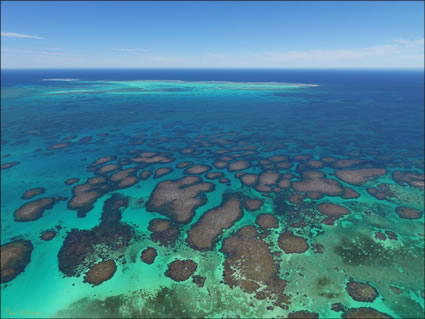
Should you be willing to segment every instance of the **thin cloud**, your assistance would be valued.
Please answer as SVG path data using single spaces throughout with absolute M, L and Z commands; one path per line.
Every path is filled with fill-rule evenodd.
M 45 39 L 45 38 L 33 35 L 24 34 L 11 32 L 1 32 L 1 37 L 5 37 L 20 38 L 37 39 Z
M 54 48 L 46 49 L 2 49 L 5 59 L 3 65 L 10 67 L 118 67 L 126 68 L 147 67 L 186 67 L 203 68 L 207 67 L 252 68 L 383 68 L 424 68 L 424 41 L 422 37 L 417 39 L 395 39 L 387 43 L 348 49 L 341 47 L 337 47 L 326 49 L 296 50 L 249 50 L 194 53 L 190 56 L 179 54 L 175 52 L 153 51 L 149 49 L 135 48 L 111 48 L 108 52 L 104 51 L 96 56 L 88 56 L 83 52 L 79 52 L 64 50 L 58 50 Z
M 420 39 L 413 40 L 405 39 L 395 39 L 392 41 L 401 45 L 403 45 L 407 47 L 423 47 L 425 42 L 423 37 Z
M 229 53 L 207 53 L 204 57 L 204 62 L 211 61 L 224 65 L 229 66 L 249 67 L 253 62 L 260 67 L 299 67 L 303 66 L 308 67 L 341 67 L 348 66 L 361 67 L 365 66 L 370 67 L 393 67 L 398 66 L 423 67 L 424 51 L 424 38 L 415 40 L 405 39 L 397 39 L 388 44 L 379 45 L 368 47 L 349 49 L 340 48 L 321 50 L 301 50 L 275 51 L 251 52 Z

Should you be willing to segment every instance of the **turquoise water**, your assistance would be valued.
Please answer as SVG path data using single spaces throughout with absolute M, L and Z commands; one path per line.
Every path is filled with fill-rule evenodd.
M 22 272 L 1 286 L 1 311 L 4 318 L 93 317 L 286 317 L 297 310 L 315 313 L 321 318 L 340 318 L 349 308 L 370 307 L 395 318 L 422 318 L 424 309 L 424 186 L 423 74 L 390 72 L 293 73 L 225 71 L 214 73 L 142 72 L 138 74 L 114 71 L 80 71 L 12 73 L 3 73 L 2 101 L 2 165 L 18 161 L 17 165 L 2 169 L 1 190 L 2 260 L 5 244 L 21 239 L 30 240 L 33 246 L 29 261 Z M 227 181 L 206 178 L 207 171 L 199 175 L 203 182 L 214 183 L 214 190 L 187 197 L 181 202 L 203 198 L 193 217 L 185 223 L 174 223 L 170 205 L 164 209 L 146 207 L 161 182 L 179 180 L 188 174 L 175 165 L 184 161 L 210 166 L 209 172 L 222 172 Z M 132 230 L 129 241 L 118 249 L 105 239 L 72 274 L 64 273 L 60 252 L 66 251 L 65 239 L 78 230 L 93 231 L 109 212 L 105 207 L 112 194 L 119 194 L 129 202 L 120 209 L 121 219 L 106 226 L 113 236 L 117 224 L 128 224 Z M 91 169 L 93 162 L 105 156 L 115 156 L 108 164 L 121 162 L 121 169 L 136 167 L 137 184 L 121 189 L 111 182 L 104 182 L 111 187 L 99 196 L 83 217 L 68 205 L 73 198 L 72 188 L 99 174 Z M 241 208 L 242 216 L 220 232 L 210 250 L 200 251 L 187 244 L 188 231 L 210 210 L 219 208 L 228 193 L 236 193 L 242 205 L 247 198 L 263 200 L 263 204 L 257 211 Z M 238 237 L 237 231 L 245 226 L 254 226 L 258 234 L 246 242 L 253 245 L 252 255 L 235 260 L 224 249 L 226 240 Z M 45 197 L 67 197 L 57 201 L 37 219 L 24 222 L 14 221 L 14 214 L 23 204 Z M 315 190 L 298 190 L 294 183 L 307 180 L 309 171 L 320 171 L 342 190 L 350 188 L 359 194 L 357 198 L 343 198 L 342 193 L 329 195 L 324 184 L 307 184 Z M 150 237 L 149 222 L 157 217 L 172 221 L 180 232 L 174 243 L 164 247 Z M 85 274 L 95 263 L 113 259 L 117 267 L 112 277 L 95 286 L 83 281 Z M 276 172 L 279 180 L 270 184 L 270 191 L 244 184 L 235 174 L 242 172 L 260 175 L 268 171 Z M 176 281 L 166 275 L 169 264 L 177 259 L 197 262 L 196 271 L 185 281 Z M 285 252 L 279 245 L 280 235 L 289 230 L 306 241 L 308 249 L 299 253 Z M 336 176 L 336 170 L 378 169 L 384 172 L 356 184 Z M 372 301 L 357 301 L 347 292 L 350 279 L 376 289 L 377 295 Z M 339 204 L 349 212 L 328 224 L 319 208 L 320 203 Z M 170 162 L 148 164 L 130 161 L 144 152 L 159 152 Z M 238 171 L 213 166 L 225 155 L 228 166 L 240 159 L 248 161 L 250 166 Z M 259 214 L 272 214 L 278 226 L 263 231 L 256 221 Z M 173 172 L 158 178 L 141 179 L 139 175 L 142 170 L 154 171 L 163 167 L 173 168 Z M 140 255 L 148 247 L 156 248 L 157 256 L 152 264 L 141 262 Z M 27 200 L 21 198 L 24 192 L 35 187 L 44 187 L 46 192 Z M 410 220 L 396 213 L 398 207 L 407 207 L 419 214 Z M 278 168 L 271 156 L 286 156 L 290 167 Z M 56 228 L 57 235 L 48 242 L 40 238 L 42 232 Z M 292 174 L 288 188 L 277 184 L 287 172 Z M 397 172 L 413 175 L 415 183 L 397 179 Z M 272 263 L 273 272 L 267 280 L 257 277 L 258 273 L 266 273 Z M 202 288 L 193 282 L 193 276 L 206 277 Z M 372 196 L 373 189 L 383 189 L 384 199 Z M 343 167 L 335 166 L 336 160 L 354 160 Z M 274 290 L 272 283 L 285 281 L 284 289 Z M 205 233 L 215 229 L 222 219 L 210 223 Z M 78 183 L 66 186 L 65 181 L 74 177 L 81 178 Z M 274 303 L 283 294 L 287 300 L 282 306 Z M 304 195 L 304 200 L 295 203 L 290 197 Z M 343 305 L 344 311 L 335 311 L 337 302 Z M 108 179 L 116 171 L 101 175 Z M 187 195 L 178 192 L 177 201 Z M 226 276 L 229 264 L 233 272 Z

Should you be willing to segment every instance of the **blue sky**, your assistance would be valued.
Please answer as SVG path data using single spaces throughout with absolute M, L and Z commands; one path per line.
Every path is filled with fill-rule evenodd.
M 225 68 L 424 68 L 424 1 L 369 2 L 365 1 L 329 2 L 321 1 L 289 2 L 237 2 L 147 2 L 101 1 L 95 2 L 73 1 L 20 2 L 1 1 L 1 46 L 2 68 L 140 68 L 144 67 Z

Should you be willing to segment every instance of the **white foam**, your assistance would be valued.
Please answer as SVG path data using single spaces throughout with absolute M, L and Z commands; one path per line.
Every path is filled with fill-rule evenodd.
M 79 79 L 69 78 L 47 78 L 45 79 L 40 80 L 43 81 L 62 81 L 66 82 L 75 81 L 79 81 Z

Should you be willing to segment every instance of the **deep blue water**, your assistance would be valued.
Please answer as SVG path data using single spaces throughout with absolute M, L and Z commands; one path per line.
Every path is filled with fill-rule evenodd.
M 319 84 L 322 91 L 318 99 L 311 100 L 311 104 L 320 103 L 319 112 L 329 112 L 329 120 L 340 121 L 350 118 L 352 123 L 356 121 L 367 123 L 364 129 L 379 130 L 377 138 L 394 139 L 399 143 L 410 143 L 414 141 L 423 146 L 424 126 L 424 70 L 250 70 L 231 70 L 209 69 L 203 70 L 185 69 L 145 69 L 125 70 L 114 69 L 72 70 L 65 70 L 1 70 L 2 88 L 11 87 L 31 86 L 42 87 L 47 85 L 51 87 L 62 87 L 65 82 L 40 82 L 41 79 L 52 78 L 76 78 L 82 81 L 97 81 L 101 80 L 114 81 L 157 80 L 210 81 L 259 82 L 282 82 Z M 332 103 L 337 100 L 344 101 L 346 106 L 343 110 L 335 108 Z M 65 83 L 65 87 L 73 87 L 77 82 Z M 403 119 L 407 120 L 403 126 L 397 124 Z M 306 94 L 302 92 L 293 96 L 302 97 Z M 351 107 L 350 103 L 355 103 L 357 107 Z M 307 109 L 301 112 L 311 113 Z
M 135 69 L 131 70 L 125 69 L 84 69 L 18 70 L 6 70 L 1 71 L 2 87 L 7 87 L 18 84 L 31 84 L 38 83 L 41 78 L 77 78 L 81 80 L 115 80 L 119 81 L 152 79 L 157 80 L 213 81 L 266 82 L 290 82 L 313 83 L 321 85 L 328 85 L 345 87 L 352 85 L 363 88 L 379 88 L 408 90 L 412 93 L 423 96 L 424 70 L 271 70 L 267 69 L 251 70 L 207 69 Z

